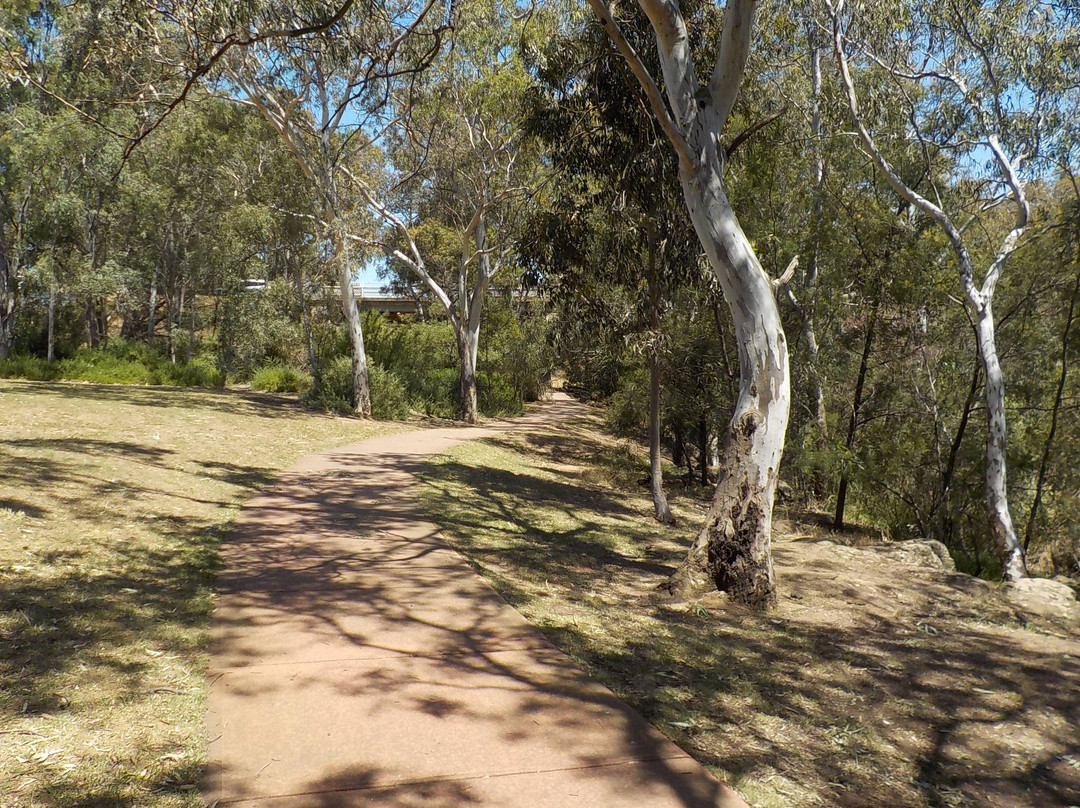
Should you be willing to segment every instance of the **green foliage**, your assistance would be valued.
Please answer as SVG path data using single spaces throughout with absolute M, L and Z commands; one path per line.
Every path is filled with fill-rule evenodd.
M 338 356 L 323 368 L 319 385 L 313 385 L 303 399 L 309 406 L 327 411 L 346 414 L 353 412 L 353 370 L 351 356 Z M 410 401 L 403 384 L 394 372 L 384 369 L 368 356 L 368 371 L 371 394 L 372 417 L 383 420 L 400 420 L 408 417 L 410 410 Z
M 460 372 L 452 327 L 446 320 L 424 323 L 397 323 L 376 312 L 366 310 L 362 316 L 370 372 L 387 371 L 401 387 L 410 409 L 432 416 L 450 418 L 460 416 Z M 543 333 L 544 323 L 541 318 L 520 318 L 494 298 L 489 304 L 485 328 L 482 332 L 477 375 L 477 401 L 481 415 L 502 416 L 520 413 L 527 401 L 537 400 L 545 388 L 552 364 L 551 352 Z M 378 391 L 372 375 L 373 408 Z
M 376 364 L 371 364 L 369 368 L 369 380 L 371 387 L 371 400 L 372 416 L 377 419 L 384 420 L 402 420 L 408 417 L 410 413 L 410 402 L 404 385 L 393 371 L 387 370 Z
M 647 368 L 642 364 L 620 373 L 616 390 L 607 400 L 607 425 L 619 434 L 639 436 L 647 432 L 649 420 L 648 400 L 649 392 L 649 376 Z
M 271 392 L 294 393 L 300 393 L 305 391 L 311 386 L 311 378 L 306 374 L 290 366 L 284 365 L 272 365 L 261 368 L 253 375 L 251 383 L 255 389 Z
M 338 356 L 321 369 L 320 383 L 309 388 L 304 398 L 305 403 L 314 408 L 337 413 L 350 413 L 354 411 L 352 400 L 353 390 L 353 372 L 351 359 L 347 356 Z
M 0 377 L 44 381 L 63 380 L 110 384 L 165 385 L 191 387 L 221 387 L 224 382 L 223 376 L 210 359 L 199 357 L 189 362 L 172 363 L 159 352 L 147 345 L 129 343 L 121 338 L 114 338 L 105 349 L 79 349 L 69 358 L 48 362 L 43 358 L 25 354 L 17 354 L 0 361 Z
M 524 404 L 511 376 L 495 372 L 477 371 L 477 401 L 480 412 L 490 416 L 512 416 L 521 414 L 524 408 Z

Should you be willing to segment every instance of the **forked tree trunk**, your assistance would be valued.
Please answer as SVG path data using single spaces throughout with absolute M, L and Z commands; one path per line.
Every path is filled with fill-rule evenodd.
M 651 75 L 622 34 L 604 0 L 587 0 L 638 79 L 663 130 L 679 154 L 679 180 L 695 231 L 721 286 L 734 321 L 740 365 L 739 392 L 721 460 L 715 495 L 704 525 L 686 559 L 665 586 L 679 597 L 693 596 L 715 588 L 748 605 L 763 608 L 776 602 L 770 544 L 772 513 L 789 412 L 790 390 L 787 344 L 776 303 L 773 283 L 763 270 L 728 201 L 723 184 L 724 158 L 720 139 L 739 92 L 751 46 L 755 1 L 727 0 L 718 54 L 706 87 L 699 83 L 694 68 L 691 40 L 678 4 L 654 0 L 638 0 L 654 30 L 670 111 Z
M 1016 220 L 1011 230 L 1004 236 L 980 286 L 976 285 L 972 256 L 963 237 L 963 228 L 956 226 L 944 210 L 906 185 L 875 143 L 860 113 L 846 54 L 840 16 L 842 2 L 835 7 L 826 0 L 832 20 L 834 49 L 853 122 L 866 150 L 897 193 L 935 221 L 949 239 L 957 258 L 961 284 L 971 313 L 976 322 L 977 341 L 984 374 L 988 424 L 986 447 L 985 489 L 989 528 L 1005 577 L 1012 581 L 1027 577 L 1023 548 L 1017 539 L 1008 504 L 1006 477 L 1007 473 L 1006 450 L 1005 386 L 996 347 L 992 305 L 993 295 L 1008 258 L 1014 251 L 1029 222 L 1030 210 L 1024 187 L 1017 173 L 1019 158 L 1011 159 L 1005 154 L 996 131 L 987 131 L 985 142 L 999 169 L 1015 208 Z M 981 121 L 1001 127 L 1007 121 L 989 118 L 986 108 L 974 99 L 974 110 Z M 968 43 L 985 56 L 981 47 L 968 38 Z

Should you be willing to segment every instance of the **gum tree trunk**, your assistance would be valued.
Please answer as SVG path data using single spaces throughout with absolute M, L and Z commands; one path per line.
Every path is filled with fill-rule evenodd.
M 770 280 L 762 269 L 727 200 L 716 161 L 713 166 L 703 166 L 696 173 L 683 172 L 682 183 L 694 226 L 729 303 L 737 337 L 740 369 L 739 394 L 722 453 L 716 491 L 704 525 L 686 559 L 669 581 L 668 590 L 681 597 L 691 597 L 715 588 L 750 606 L 767 607 L 776 601 L 770 542 L 773 507 L 789 412 L 790 384 L 786 342 Z
M 371 416 L 370 391 L 362 326 L 354 290 L 351 268 L 343 253 L 339 258 L 339 287 L 342 305 L 351 344 L 353 385 L 353 406 L 356 413 L 366 418 Z
M 1002 565 L 1003 574 L 1007 580 L 1015 581 L 1028 576 L 1023 550 L 1016 533 L 1008 504 L 1007 487 L 1005 385 L 996 347 L 995 332 L 991 302 L 988 298 L 979 310 L 976 323 L 981 358 L 986 379 L 985 388 L 987 411 L 986 479 L 986 499 L 990 533 Z
M 664 587 L 676 597 L 694 597 L 714 588 L 726 592 L 735 600 L 760 609 L 776 603 L 770 543 L 774 499 L 789 414 L 790 386 L 787 344 L 776 303 L 774 283 L 764 271 L 727 198 L 723 182 L 725 154 L 720 140 L 741 86 L 751 46 L 755 0 L 727 0 L 718 53 L 706 86 L 698 82 L 686 24 L 677 4 L 659 0 L 638 0 L 654 29 L 668 102 L 630 44 L 626 41 L 604 0 L 587 0 L 640 83 L 659 122 L 678 155 L 680 183 L 695 231 L 719 282 L 733 318 L 739 358 L 739 392 L 721 458 L 716 491 L 704 525 L 683 562 Z
M 0 241 L 0 360 L 5 359 L 10 355 L 14 336 L 14 317 L 16 294 L 14 279 L 15 273 L 12 272 L 4 250 L 4 245 Z
M 965 99 L 977 121 L 988 125 L 982 140 L 992 156 L 1013 204 L 1016 218 L 1011 230 L 1002 238 L 997 253 L 985 274 L 981 285 L 976 284 L 973 260 L 963 236 L 963 228 L 957 226 L 943 209 L 906 184 L 875 143 L 861 114 L 845 50 L 845 37 L 840 19 L 844 0 L 825 0 L 832 20 L 834 50 L 853 123 L 866 150 L 878 168 L 898 194 L 937 223 L 949 240 L 957 259 L 960 279 L 970 314 L 975 321 L 978 345 L 985 381 L 987 420 L 985 487 L 989 529 L 1005 578 L 1012 581 L 1027 577 L 1023 548 L 1018 541 L 1010 513 L 1007 495 L 1006 421 L 1004 408 L 1005 386 L 996 346 L 992 306 L 993 295 L 1008 258 L 1015 250 L 1029 223 L 1030 207 L 1017 168 L 1022 158 L 1010 158 L 1004 151 L 995 128 L 1007 124 L 1000 116 L 1001 105 L 993 104 L 993 114 L 977 97 L 969 96 Z M 968 38 L 968 43 L 985 58 L 987 53 L 976 43 Z M 970 36 L 965 29 L 954 32 L 962 38 Z M 896 78 L 903 78 L 903 73 L 893 73 Z
M 653 339 L 649 351 L 649 440 L 650 462 L 650 487 L 653 500 L 655 517 L 661 524 L 672 524 L 674 520 L 664 491 L 661 449 L 661 415 L 660 408 L 661 380 L 659 350 L 656 340 L 660 325 L 660 286 L 657 272 L 656 239 L 651 231 L 648 246 L 648 280 L 650 329 L 653 333 Z
M 456 330 L 459 357 L 460 371 L 459 391 L 461 396 L 463 419 L 466 423 L 473 424 L 477 423 L 478 419 L 476 373 L 476 365 L 478 345 L 478 330 L 479 322 L 462 322 Z
M 156 316 L 158 291 L 157 282 L 157 272 L 155 271 L 152 277 L 149 294 L 148 311 L 147 338 L 152 342 L 155 336 Z
M 55 322 L 56 316 L 57 294 L 55 286 L 50 287 L 48 303 L 47 338 L 47 362 L 53 362 L 55 359 Z

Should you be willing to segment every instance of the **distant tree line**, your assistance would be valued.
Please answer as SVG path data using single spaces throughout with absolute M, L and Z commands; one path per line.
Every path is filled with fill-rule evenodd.
M 483 0 L 446 3 L 319 2 L 288 10 L 256 1 L 223 12 L 214 5 L 27 3 L 0 7 L 4 55 L 0 102 L 0 373 L 35 377 L 200 384 L 250 381 L 269 389 L 302 389 L 316 405 L 387 418 L 418 410 L 475 421 L 481 413 L 514 412 L 538 396 L 556 365 L 578 393 L 605 403 L 612 427 L 648 442 L 655 517 L 670 522 L 671 463 L 681 484 L 711 488 L 713 506 L 671 588 L 684 594 L 718 587 L 759 606 L 774 599 L 769 543 L 774 498 L 820 512 L 838 529 L 857 519 L 901 537 L 938 538 L 966 571 L 991 577 L 1080 572 L 1080 325 L 1080 148 L 1077 137 L 1080 24 L 1077 11 L 1019 0 L 940 4 L 900 0 L 873 14 L 847 3 L 659 2 L 580 8 Z M 420 304 L 415 321 L 398 323 L 359 310 L 351 282 L 359 268 L 378 265 L 388 285 Z

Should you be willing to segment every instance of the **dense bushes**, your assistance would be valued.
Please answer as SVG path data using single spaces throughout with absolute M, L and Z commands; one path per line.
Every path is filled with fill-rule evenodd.
M 71 357 L 51 362 L 39 357 L 28 355 L 15 355 L 0 361 L 0 377 L 43 381 L 66 380 L 110 384 L 133 384 L 213 387 L 224 385 L 223 374 L 216 368 L 213 358 L 199 357 L 189 362 L 172 363 L 158 351 L 145 344 L 133 343 L 116 336 L 102 349 L 78 349 Z
M 303 393 L 305 402 L 316 409 L 344 413 L 352 412 L 352 372 L 350 344 L 343 325 L 330 323 L 326 338 L 313 340 L 319 372 L 311 374 L 297 367 L 304 357 L 297 333 L 283 326 L 288 286 L 268 285 L 280 300 L 268 293 L 223 306 L 222 329 L 211 339 L 196 340 L 203 352 L 189 362 L 172 362 L 165 347 L 113 336 L 103 348 L 75 350 L 72 355 L 53 362 L 28 354 L 16 354 L 0 362 L 0 376 L 36 380 L 72 380 L 104 383 L 199 386 L 216 386 L 248 380 L 255 389 L 280 393 Z M 363 320 L 374 418 L 403 419 L 413 412 L 438 417 L 460 417 L 459 363 L 453 330 L 449 322 L 392 322 L 378 312 L 364 311 Z M 477 396 L 480 413 L 491 417 L 521 414 L 525 403 L 541 397 L 553 364 L 541 317 L 517 316 L 505 301 L 493 300 L 486 311 L 477 371 Z M 176 352 L 180 357 L 186 353 L 186 343 Z M 251 308 L 241 316 L 238 306 Z
M 307 390 L 311 384 L 311 378 L 305 374 L 288 365 L 270 365 L 260 369 L 253 375 L 251 383 L 255 389 L 271 392 L 298 393 Z

